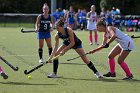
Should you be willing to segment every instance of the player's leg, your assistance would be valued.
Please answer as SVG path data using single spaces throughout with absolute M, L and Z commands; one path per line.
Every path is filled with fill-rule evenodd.
M 89 35 L 90 45 L 94 44 L 93 43 L 92 32 L 92 30 L 89 30 Z
M 118 61 L 119 64 L 126 74 L 126 77 L 122 79 L 124 79 L 124 80 L 128 79 L 132 79 L 133 77 L 133 76 L 126 62 L 124 62 L 124 61 L 131 51 L 123 50 L 122 51 L 119 56 Z
M 42 63 L 43 61 L 43 49 L 44 43 L 44 39 L 39 39 L 39 47 L 38 51 L 39 57 L 40 58 L 39 63 Z
M 98 36 L 97 29 L 94 29 L 94 40 L 96 45 L 100 45 L 98 43 Z
M 84 55 L 85 56 L 81 56 L 81 59 L 86 63 L 89 68 L 93 71 L 97 78 L 102 78 L 102 76 L 97 70 L 92 62 L 88 60 L 86 56 Z M 79 54 L 80 55 L 81 55 L 85 54 L 84 50 L 82 48 L 78 48 L 74 50 Z
M 53 73 L 49 75 L 48 74 L 48 78 L 57 78 L 57 76 L 58 78 L 57 73 L 59 62 L 59 61 L 60 60 L 56 59 L 54 60 L 53 61 Z M 62 50 L 67 46 L 65 45 L 61 45 L 58 49 L 56 53 L 55 52 L 55 56 L 59 55 Z
M 52 47 L 51 38 L 45 39 L 46 42 L 48 47 L 48 52 L 50 56 L 52 52 Z
M 7 76 L 6 74 L 3 70 L 1 66 L 0 67 L 0 75 L 4 78 L 2 79 L 7 79 L 8 78 L 8 74 Z
M 115 58 L 114 60 L 115 56 L 116 56 L 121 53 L 121 49 L 119 45 L 117 44 L 111 51 L 108 56 L 108 58 L 109 68 L 110 68 L 108 73 L 103 75 L 103 76 L 108 77 L 116 77 L 115 68 Z

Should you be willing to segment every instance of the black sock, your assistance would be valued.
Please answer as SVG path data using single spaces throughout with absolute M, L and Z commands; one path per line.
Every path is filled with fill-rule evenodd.
M 58 64 L 59 64 L 58 59 L 57 59 L 53 61 L 53 71 L 56 75 L 57 74 Z
M 52 52 L 52 48 L 48 48 L 49 54 L 50 56 Z
M 98 72 L 93 63 L 92 64 L 91 60 L 89 64 L 86 65 L 95 73 Z
M 43 49 L 39 48 L 38 50 L 39 58 L 42 59 Z

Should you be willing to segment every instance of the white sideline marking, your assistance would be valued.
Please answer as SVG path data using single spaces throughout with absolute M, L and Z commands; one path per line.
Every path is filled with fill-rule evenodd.
M 34 54 L 36 55 L 0 55 L 4 57 L 13 56 L 18 56 L 24 57 L 28 56 L 26 57 L 38 56 L 38 54 Z M 108 54 L 110 52 L 96 52 L 96 54 Z M 76 53 L 66 53 L 66 55 L 76 55 L 78 53 L 74 52 Z M 135 53 L 140 53 L 140 51 L 131 51 Z M 48 54 L 43 54 L 46 55 Z

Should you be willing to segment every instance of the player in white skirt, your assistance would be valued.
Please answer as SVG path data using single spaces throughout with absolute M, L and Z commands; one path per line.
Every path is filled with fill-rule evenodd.
M 102 45 L 101 45 L 97 48 L 93 50 L 92 50 L 88 53 L 95 53 L 97 51 L 101 50 L 103 48 L 108 48 L 109 46 L 114 40 L 117 41 L 118 44 L 112 49 L 108 56 L 108 60 L 110 67 L 110 71 L 106 74 L 105 74 L 102 76 L 109 77 L 116 77 L 115 68 L 115 60 L 114 58 L 118 55 L 119 55 L 118 59 L 118 63 L 124 71 L 126 73 L 126 77 L 122 79 L 124 80 L 128 80 L 133 78 L 133 76 L 126 62 L 124 62 L 124 61 L 128 55 L 134 48 L 134 43 L 132 39 L 126 34 L 125 34 L 117 28 L 112 26 L 107 26 L 105 21 L 103 20 L 102 20 L 98 22 L 97 25 L 97 30 L 100 32 L 104 32 L 103 41 Z M 109 40 L 109 41 L 106 40 L 110 39 Z
M 97 15 L 95 11 L 95 5 L 92 5 L 91 7 L 91 11 L 87 13 L 87 28 L 89 31 L 89 35 L 90 45 L 94 44 L 93 43 L 92 36 L 92 31 L 94 31 L 94 40 L 96 45 L 98 45 L 98 36 L 96 27 Z

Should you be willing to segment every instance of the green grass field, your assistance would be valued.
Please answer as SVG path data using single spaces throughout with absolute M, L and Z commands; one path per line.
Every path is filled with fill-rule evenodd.
M 108 78 L 101 80 L 99 80 L 94 76 L 92 71 L 83 63 L 81 59 L 77 59 L 69 62 L 66 61 L 67 59 L 72 58 L 78 56 L 74 50 L 71 50 L 67 53 L 64 56 L 60 57 L 60 62 L 58 74 L 64 78 L 60 78 L 50 79 L 46 76 L 52 72 L 52 64 L 48 64 L 31 74 L 32 78 L 30 81 L 24 73 L 23 73 L 25 69 L 31 69 L 32 67 L 33 66 L 38 64 L 38 41 L 36 38 L 36 34 L 34 33 L 24 33 L 24 34 L 20 32 L 20 28 L 0 28 L 0 55 L 10 62 L 15 66 L 19 66 L 19 71 L 15 72 L 4 63 L 5 62 L 0 61 L 0 66 L 2 66 L 7 74 L 9 75 L 9 79 L 5 80 L 4 81 L 2 77 L 0 77 L 0 93 L 139 93 L 140 91 L 140 64 L 139 60 L 140 48 L 140 43 L 138 38 L 134 40 L 136 48 L 127 58 L 126 61 L 130 67 L 132 71 L 134 76 L 134 80 L 126 81 L 122 80 L 122 79 L 125 75 L 124 73 L 118 64 L 116 64 L 116 67 L 117 77 L 113 78 Z M 87 57 L 93 62 L 99 71 L 103 74 L 109 71 L 108 70 L 107 56 L 112 47 L 117 43 L 113 42 L 108 49 L 105 49 L 92 55 L 88 55 Z M 83 41 L 83 48 L 87 51 L 97 47 L 97 46 L 94 45 L 90 46 L 89 43 L 88 36 L 88 32 L 76 31 L 77 36 Z M 47 60 L 48 56 L 48 53 L 46 43 L 44 46 L 44 60 Z M 54 46 L 54 35 L 55 31 L 53 32 L 52 33 L 52 43 Z M 99 41 L 101 44 L 102 37 L 102 33 L 99 33 Z M 138 31 L 137 33 L 127 33 L 130 35 L 140 35 Z

